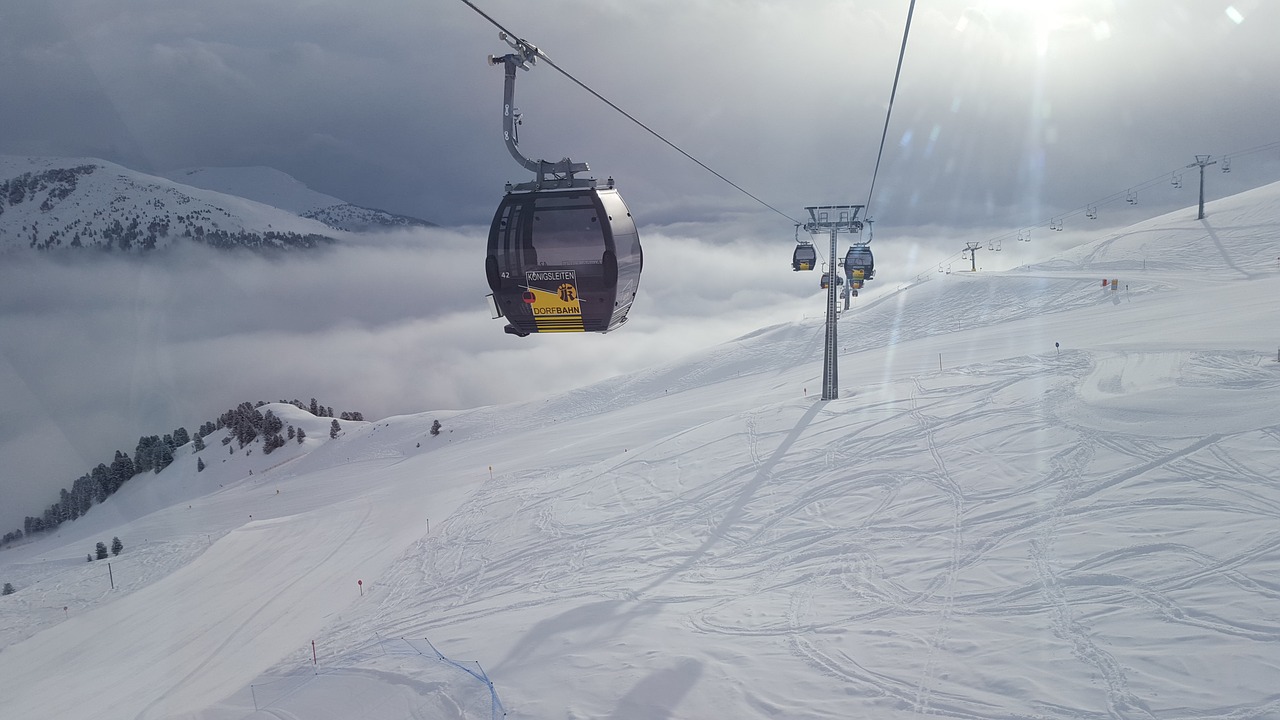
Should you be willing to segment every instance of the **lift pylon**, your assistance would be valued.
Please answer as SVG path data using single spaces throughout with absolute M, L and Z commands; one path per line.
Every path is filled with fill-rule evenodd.
M 965 250 L 962 252 L 967 252 L 970 260 L 971 260 L 971 271 L 976 273 L 976 251 L 982 249 L 981 243 L 975 242 L 967 242 Z
M 1217 161 L 1211 160 L 1211 155 L 1196 155 L 1196 162 L 1187 165 L 1186 168 L 1199 167 L 1200 178 L 1198 220 L 1204 220 L 1205 216 L 1204 209 L 1204 171 L 1207 166 L 1217 164 Z M 1229 167 L 1224 159 L 1224 173 Z
M 804 224 L 804 230 L 812 235 L 829 233 L 829 256 L 833 262 L 837 255 L 837 240 L 839 232 L 858 233 L 863 230 L 863 222 L 858 217 L 865 205 L 806 206 L 810 220 Z M 838 369 L 836 320 L 838 315 L 838 283 L 832 281 L 827 288 L 827 303 L 823 379 L 823 400 L 838 400 Z M 831 267 L 832 275 L 836 268 Z

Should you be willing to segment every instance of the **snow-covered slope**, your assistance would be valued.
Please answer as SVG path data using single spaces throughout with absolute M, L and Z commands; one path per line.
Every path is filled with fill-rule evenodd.
M 1114 268 L 1118 270 L 1164 271 L 1196 282 L 1240 279 L 1266 275 L 1280 269 L 1280 241 L 1275 232 L 1276 217 L 1274 205 L 1278 184 L 1271 184 L 1211 203 L 1205 220 L 1197 220 L 1195 207 L 1153 218 L 1079 247 L 1036 267 L 1059 269 L 1073 268 L 1095 272 Z
M 433 225 L 426 221 L 381 210 L 359 206 L 313 190 L 288 174 L 272 168 L 260 167 L 202 168 L 183 169 L 162 173 L 165 177 L 181 183 L 250 199 L 289 211 L 299 216 L 314 219 L 336 229 L 351 231 L 357 231 Z
M 314 246 L 332 241 L 336 232 L 326 225 L 259 202 L 186 185 L 93 158 L 58 158 L 15 156 L 0 156 L 0 251 L 35 249 L 95 248 L 123 252 L 141 252 L 167 247 L 183 238 L 218 247 L 285 248 Z
M 1211 204 L 1205 223 L 1187 212 L 1153 220 L 1023 271 L 944 275 L 846 313 L 840 322 L 840 400 L 819 401 L 823 328 L 816 320 L 771 327 L 676 363 L 535 402 L 353 423 L 333 440 L 320 427 L 280 462 L 210 443 L 204 479 L 188 453 L 57 533 L 0 553 L 0 578 L 18 589 L 0 600 L 0 696 L 13 716 L 162 718 L 381 717 L 676 718 L 1262 718 L 1280 716 L 1280 419 L 1280 365 L 1273 326 L 1280 309 L 1280 184 Z M 93 541 L 123 539 L 111 589 L 101 564 L 83 560 Z

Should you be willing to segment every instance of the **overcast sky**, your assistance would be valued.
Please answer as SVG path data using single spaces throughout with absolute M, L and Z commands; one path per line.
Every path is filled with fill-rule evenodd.
M 486 64 L 487 55 L 507 52 L 495 28 L 459 0 L 392 2 L 137 0 L 126 4 L 89 0 L 6 0 L 0 6 L 1 153 L 99 156 L 145 172 L 196 166 L 268 165 L 288 172 L 320 192 L 449 225 L 487 222 L 505 181 L 526 179 L 501 142 L 502 69 Z M 922 0 L 917 6 L 872 214 L 886 226 L 1032 223 L 1190 162 L 1196 153 L 1226 154 L 1273 142 L 1280 105 L 1280 8 L 1257 0 Z M 480 0 L 478 5 L 510 30 L 540 46 L 556 63 L 707 164 L 789 215 L 810 204 L 865 201 L 909 3 L 900 0 Z M 587 161 L 598 174 L 615 176 L 641 221 L 662 224 L 761 208 L 622 117 L 543 63 L 518 79 L 517 105 L 524 113 L 522 147 L 530 157 Z
M 518 79 L 522 149 L 532 158 L 585 160 L 600 177 L 614 176 L 642 230 L 647 266 L 630 324 L 608 336 L 511 338 L 484 313 L 483 234 L 506 182 L 527 180 L 501 139 L 502 70 L 485 59 L 507 51 L 494 27 L 458 0 L 340 2 L 232 0 L 0 0 L 0 154 L 98 157 L 146 172 L 197 166 L 271 165 L 323 193 L 440 223 L 445 229 L 350 241 L 335 251 L 280 260 L 217 256 L 194 249 L 154 261 L 0 258 L 0 391 L 8 408 L 0 425 L 0 526 L 6 532 L 116 448 L 131 452 L 138 436 L 194 426 L 243 400 L 310 399 L 375 417 L 524 399 L 646 366 L 768 324 L 819 313 L 815 278 L 789 272 L 792 222 L 732 189 L 541 63 Z M 1092 239 L 1110 227 L 1195 203 L 1196 175 L 1186 170 L 1183 190 L 1172 188 L 1170 173 L 1202 154 L 1232 155 L 1232 173 L 1209 170 L 1209 199 L 1280 179 L 1280 151 L 1241 153 L 1280 140 L 1280 9 L 1259 0 L 920 0 L 916 12 L 874 198 L 879 293 L 935 267 L 964 245 L 1037 226 L 1039 242 L 979 258 L 990 269 L 1042 258 L 1051 247 Z M 497 21 L 541 48 L 563 68 L 702 161 L 793 218 L 807 205 L 866 202 L 908 4 L 902 0 L 476 0 Z M 1085 221 L 1082 208 L 1101 199 L 1099 221 Z M 1052 218 L 1066 216 L 1065 233 L 1043 233 Z

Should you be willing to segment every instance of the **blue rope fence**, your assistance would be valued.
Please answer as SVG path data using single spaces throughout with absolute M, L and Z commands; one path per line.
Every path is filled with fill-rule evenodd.
M 370 692 L 369 705 L 362 705 L 358 717 L 391 718 L 406 711 L 405 718 L 420 716 L 418 712 L 438 701 L 438 697 L 426 698 L 427 694 L 439 695 L 440 672 L 452 676 L 454 681 L 444 678 L 449 689 L 446 693 L 466 717 L 500 719 L 506 717 L 506 711 L 491 680 L 477 661 L 458 661 L 444 655 L 427 639 L 416 640 L 407 638 L 388 639 L 380 638 L 320 668 L 307 667 L 285 676 L 252 684 L 249 688 L 255 713 L 273 709 L 290 711 L 309 707 L 319 698 L 333 693 L 332 681 L 343 676 L 355 678 L 365 677 L 374 672 L 379 660 L 388 656 L 416 656 L 424 659 L 422 666 L 416 669 L 397 665 L 395 672 L 404 675 L 409 681 L 432 682 L 432 693 L 424 693 L 422 700 L 406 708 L 402 701 L 395 704 Z

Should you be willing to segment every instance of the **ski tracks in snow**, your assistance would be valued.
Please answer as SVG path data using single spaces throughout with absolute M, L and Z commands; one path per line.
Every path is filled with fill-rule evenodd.
M 933 679 L 937 669 L 937 653 L 945 642 L 953 608 L 955 582 L 959 569 L 963 535 L 964 495 L 959 485 L 948 470 L 934 436 L 933 427 L 934 420 L 925 415 L 920 406 L 919 395 L 924 389 L 917 380 L 915 389 L 910 398 L 910 415 L 921 430 L 936 469 L 930 480 L 946 497 L 951 507 L 952 517 L 950 532 L 951 555 L 941 591 L 942 601 L 936 628 L 930 640 L 923 670 L 913 700 L 913 710 L 920 714 L 929 714 Z
M 1125 620 L 1146 613 L 1172 628 L 1216 643 L 1239 642 L 1261 659 L 1280 638 L 1280 619 L 1272 613 L 1280 588 L 1260 572 L 1280 558 L 1280 534 L 1270 529 L 1230 545 L 1210 543 L 1198 534 L 1133 538 L 1111 521 L 1139 508 L 1205 513 L 1216 523 L 1245 518 L 1257 524 L 1280 513 L 1269 462 L 1244 450 L 1260 443 L 1280 446 L 1280 427 L 1183 439 L 1102 431 L 1059 411 L 1077 398 L 1095 365 L 1090 353 L 1011 359 L 924 376 L 838 402 L 770 406 L 693 427 L 589 465 L 531 467 L 498 475 L 423 539 L 384 606 L 396 612 L 381 619 L 386 634 L 434 634 L 447 627 L 486 628 L 519 610 L 544 616 L 533 628 L 513 629 L 514 644 L 496 666 L 507 672 L 557 658 L 554 649 L 616 636 L 638 647 L 650 622 L 679 623 L 691 634 L 741 644 L 743 653 L 816 668 L 846 693 L 897 718 L 928 716 L 982 720 L 1021 718 L 1264 718 L 1275 698 L 1248 697 L 1229 707 L 1197 707 L 1194 700 L 1209 680 L 1180 675 L 1146 656 L 1164 647 L 1123 635 Z M 1022 678 L 983 679 L 974 653 L 1024 653 L 1045 658 Z M 1197 594 L 1222 583 L 1245 591 L 1256 607 L 1215 610 Z M 992 627 L 1020 632 L 990 636 Z

